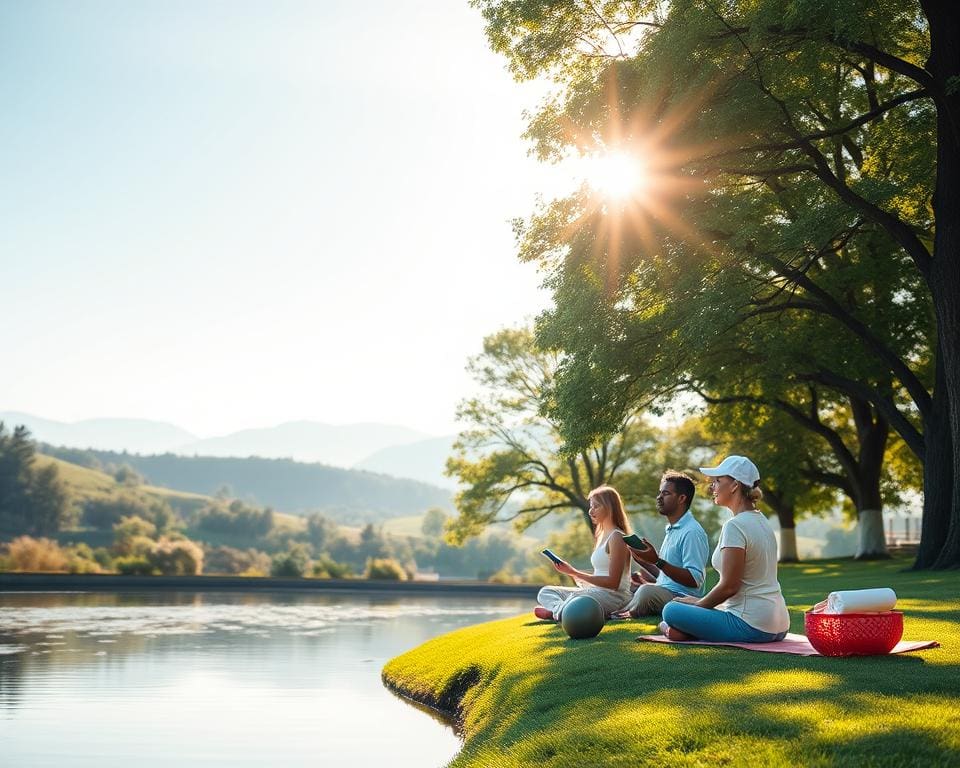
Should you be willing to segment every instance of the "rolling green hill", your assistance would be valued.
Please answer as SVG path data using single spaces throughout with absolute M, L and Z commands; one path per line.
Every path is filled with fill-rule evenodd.
M 126 464 L 145 478 L 152 486 L 180 491 L 187 496 L 211 496 L 226 488 L 229 495 L 257 505 L 269 506 L 277 510 L 297 514 L 319 511 L 337 522 L 354 525 L 370 522 L 378 523 L 391 518 L 421 514 L 428 508 L 436 506 L 451 511 L 452 503 L 449 491 L 416 481 L 396 478 L 361 470 L 347 470 L 319 464 L 306 464 L 288 459 L 187 457 L 170 454 L 143 456 L 135 454 L 63 448 L 44 445 L 40 449 L 50 456 L 95 470 L 113 470 Z
M 82 466 L 44 454 L 36 454 L 36 464 L 39 469 L 51 463 L 57 466 L 60 477 L 74 501 L 81 504 L 85 501 L 106 498 L 119 492 L 123 487 L 109 474 L 100 470 Z M 180 491 L 157 486 L 142 485 L 136 486 L 136 490 L 148 496 L 167 501 L 173 508 L 183 512 L 198 508 L 211 501 L 211 497 L 203 494 Z
M 79 465 L 43 454 L 36 454 L 36 465 L 38 469 L 54 463 L 73 504 L 80 510 L 87 501 L 102 500 L 128 493 L 164 501 L 184 517 L 214 501 L 211 496 L 150 485 L 124 485 L 116 481 L 114 477 L 102 471 Z M 83 542 L 93 547 L 109 545 L 114 537 L 112 531 L 105 531 L 77 529 L 63 531 L 56 537 L 63 542 Z M 258 544 L 247 537 L 238 538 L 223 534 L 207 531 L 200 532 L 188 529 L 184 532 L 192 539 L 203 541 L 208 544 L 247 547 Z M 274 512 L 275 527 L 281 531 L 301 532 L 307 527 L 303 517 Z

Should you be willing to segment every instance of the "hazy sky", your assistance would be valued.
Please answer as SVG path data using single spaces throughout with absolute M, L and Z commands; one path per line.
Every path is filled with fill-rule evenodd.
M 536 105 L 543 88 L 514 84 L 501 59 L 487 49 L 481 16 L 463 0 L 260 0 L 255 2 L 196 0 L 0 0 L 0 278 L 3 288 L 0 340 L 3 356 L 0 407 L 68 421 L 106 415 L 170 420 L 203 436 L 304 418 L 336 423 L 383 420 L 438 434 L 454 431 L 454 406 L 470 388 L 462 367 L 488 333 L 533 316 L 545 303 L 535 270 L 518 263 L 508 219 L 531 212 L 535 193 L 556 194 L 557 174 L 527 158 L 521 111 Z

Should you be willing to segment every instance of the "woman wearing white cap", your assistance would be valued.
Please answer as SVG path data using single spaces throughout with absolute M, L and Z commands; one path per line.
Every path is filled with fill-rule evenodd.
M 711 477 L 710 489 L 716 503 L 731 510 L 734 516 L 723 524 L 718 545 L 712 556 L 712 564 L 721 576 L 716 586 L 702 598 L 680 597 L 664 606 L 661 628 L 671 640 L 698 639 L 717 642 L 771 642 L 783 639 L 789 627 L 789 616 L 777 577 L 777 546 L 773 531 L 766 518 L 755 506 L 762 494 L 759 488 L 759 470 L 748 458 L 736 455 L 725 458 L 717 468 L 699 468 L 702 473 Z

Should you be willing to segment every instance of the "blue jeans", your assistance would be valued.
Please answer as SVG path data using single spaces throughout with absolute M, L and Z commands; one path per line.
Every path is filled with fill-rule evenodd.
M 715 609 L 710 609 L 679 602 L 669 602 L 664 607 L 662 613 L 663 620 L 671 627 L 687 634 L 697 639 L 712 642 L 772 642 L 782 640 L 787 632 L 771 633 L 762 631 L 751 626 L 737 616 L 729 612 Z

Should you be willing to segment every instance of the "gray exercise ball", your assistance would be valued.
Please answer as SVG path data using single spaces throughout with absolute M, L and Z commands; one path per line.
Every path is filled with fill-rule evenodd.
M 605 621 L 604 611 L 598 601 L 587 595 L 579 595 L 566 602 L 562 609 L 561 616 L 561 624 L 568 635 L 573 639 L 583 639 L 595 637 L 601 630 Z

